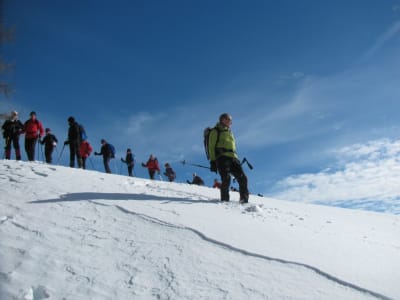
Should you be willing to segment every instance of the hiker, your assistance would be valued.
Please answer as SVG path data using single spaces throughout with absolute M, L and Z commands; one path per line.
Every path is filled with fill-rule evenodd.
M 82 169 L 82 159 L 80 155 L 80 150 L 79 152 L 81 142 L 82 142 L 80 126 L 79 125 L 75 120 L 74 117 L 70 116 L 67 120 L 69 125 L 68 134 L 68 140 L 64 141 L 64 145 L 69 145 L 70 153 L 70 166 L 72 169 L 75 165 L 75 156 L 76 158 L 78 167 Z
M 214 181 L 213 188 L 217 188 L 220 189 L 221 187 L 221 182 L 218 181 L 218 179 L 214 179 Z
M 168 178 L 169 182 L 173 182 L 174 181 L 176 177 L 176 173 L 175 172 L 172 168 L 169 163 L 165 163 L 164 168 L 165 166 L 165 172 L 163 174 Z
M 192 174 L 193 178 L 191 183 L 188 179 L 187 182 L 187 183 L 192 184 L 203 186 L 204 184 L 204 182 L 200 176 L 199 176 L 195 173 Z
M 40 142 L 43 146 L 44 143 L 45 147 L 45 157 L 46 163 L 52 164 L 52 155 L 53 151 L 56 146 L 58 142 L 56 136 L 51 133 L 51 129 L 50 128 L 46 128 L 45 131 L 46 135 L 45 136 Z
M 132 177 L 133 176 L 134 160 L 134 156 L 130 148 L 128 148 L 126 152 L 126 156 L 125 159 L 121 158 L 121 161 L 126 164 L 127 164 L 128 172 L 128 176 Z
M 82 162 L 82 168 L 85 169 L 86 169 L 86 161 L 88 157 L 89 157 L 93 150 L 92 146 L 90 144 L 87 140 L 83 140 L 80 145 L 79 152 Z
M 44 134 L 44 130 L 42 124 L 37 118 L 36 112 L 32 111 L 30 114 L 30 118 L 24 123 L 24 127 L 23 131 L 25 134 L 25 149 L 29 161 L 34 161 L 35 153 L 35 148 L 37 140 L 41 138 Z
M 215 127 L 211 130 L 208 142 L 210 161 L 210 169 L 213 173 L 218 171 L 221 177 L 221 201 L 229 201 L 229 189 L 231 178 L 230 174 L 232 174 L 236 179 L 239 185 L 240 203 L 247 203 L 249 197 L 247 176 L 245 174 L 243 170 L 236 151 L 236 144 L 232 131 L 231 133 L 232 118 L 229 114 L 224 113 L 219 116 L 219 121 Z
M 93 154 L 97 155 L 101 155 L 103 156 L 103 160 L 104 166 L 106 173 L 111 173 L 111 170 L 109 166 L 109 161 L 110 163 L 111 158 L 113 158 L 113 152 L 110 146 L 105 139 L 101 139 L 101 144 L 102 146 L 100 152 L 96 152 Z
M 159 174 L 160 174 L 160 170 L 157 158 L 152 154 L 151 154 L 147 162 L 146 163 L 142 163 L 142 166 L 148 169 L 148 171 L 150 179 L 154 180 L 154 176 L 156 172 Z
M 11 159 L 11 147 L 14 146 L 16 160 L 21 160 L 21 154 L 19 140 L 20 134 L 22 133 L 24 125 L 18 118 L 18 111 L 12 111 L 10 118 L 3 123 L 2 128 L 3 132 L 3 136 L 5 140 L 5 159 Z

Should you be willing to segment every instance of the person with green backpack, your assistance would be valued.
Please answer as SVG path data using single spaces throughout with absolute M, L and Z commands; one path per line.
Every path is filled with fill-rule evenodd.
M 229 188 L 231 181 L 231 174 L 235 177 L 239 185 L 240 203 L 247 203 L 249 198 L 248 183 L 248 179 L 244 172 L 236 151 L 236 142 L 233 133 L 231 132 L 232 118 L 228 113 L 224 113 L 219 116 L 219 121 L 214 128 L 210 129 L 208 135 L 206 152 L 208 151 L 207 155 L 210 161 L 210 169 L 213 173 L 218 171 L 221 177 L 221 190 L 220 188 L 221 201 L 230 201 Z

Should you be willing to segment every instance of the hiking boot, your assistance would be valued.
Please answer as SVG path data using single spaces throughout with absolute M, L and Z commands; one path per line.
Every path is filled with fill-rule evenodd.
M 229 199 L 221 199 L 221 202 L 229 202 Z
M 240 204 L 244 203 L 248 203 L 248 199 L 240 199 L 239 203 L 242 203 Z

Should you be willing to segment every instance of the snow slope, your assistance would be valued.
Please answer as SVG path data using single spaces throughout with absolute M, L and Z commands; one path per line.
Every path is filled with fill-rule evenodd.
M 249 299 L 400 299 L 400 216 L 394 215 L 289 202 L 252 196 L 248 205 L 242 206 L 237 203 L 238 195 L 233 193 L 231 203 L 219 203 L 217 190 L 205 187 L 149 180 L 49 165 L 36 162 L 2 161 L 0 163 L 0 299 Z

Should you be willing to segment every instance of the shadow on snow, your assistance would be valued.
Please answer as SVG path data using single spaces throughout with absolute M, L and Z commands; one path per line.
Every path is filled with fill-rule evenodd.
M 60 195 L 60 198 L 50 199 L 38 200 L 27 202 L 32 204 L 51 203 L 61 202 L 76 201 L 84 201 L 103 200 L 126 201 L 158 201 L 166 203 L 177 202 L 185 204 L 208 203 L 217 203 L 221 201 L 215 200 L 206 200 L 202 199 L 196 200 L 184 198 L 172 197 L 163 197 L 151 195 L 141 194 L 112 193 L 102 193 L 84 192 L 82 193 L 71 193 Z

